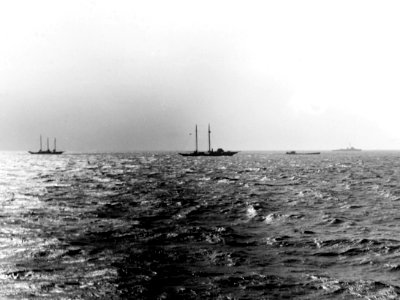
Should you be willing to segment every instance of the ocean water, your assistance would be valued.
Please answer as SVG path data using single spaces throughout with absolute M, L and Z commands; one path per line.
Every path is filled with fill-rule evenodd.
M 232 157 L 182 157 L 175 153 L 75 154 L 40 156 L 23 153 L 2 152 L 0 158 L 0 299 L 389 299 L 400 299 L 400 152 L 356 152 L 352 153 L 324 152 L 320 155 L 301 156 L 262 152 L 238 154 Z

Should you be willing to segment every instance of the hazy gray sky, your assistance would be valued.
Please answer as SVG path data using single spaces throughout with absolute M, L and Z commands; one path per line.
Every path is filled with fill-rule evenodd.
M 200 148 L 206 149 L 207 124 L 211 123 L 213 146 L 233 150 L 271 150 L 332 149 L 352 145 L 366 149 L 400 149 L 400 17 L 400 3 L 396 1 L 204 1 L 166 1 L 40 0 L 32 1 L 6 0 L 0 2 L 0 150 L 37 150 L 39 135 L 57 137 L 60 148 L 74 151 L 189 150 L 194 148 L 193 132 L 195 124 L 199 126 Z

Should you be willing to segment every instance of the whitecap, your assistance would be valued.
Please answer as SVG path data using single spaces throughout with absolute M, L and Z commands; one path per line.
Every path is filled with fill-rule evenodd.
M 220 179 L 222 180 L 218 180 L 217 183 L 221 184 L 225 184 L 230 183 L 230 180 L 226 179 Z
M 253 217 L 257 216 L 257 212 L 253 206 L 251 205 L 247 207 L 246 212 L 246 216 L 251 219 L 251 218 L 255 218 Z
M 272 214 L 267 215 L 264 220 L 265 223 L 269 224 L 273 223 L 278 220 L 284 218 L 288 216 L 284 215 L 283 215 L 275 213 L 270 213 Z

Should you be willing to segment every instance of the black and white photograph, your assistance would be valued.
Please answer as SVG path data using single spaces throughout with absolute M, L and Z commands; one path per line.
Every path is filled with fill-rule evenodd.
M 400 299 L 400 2 L 369 0 L 248 0 L 34 0 L 1 0 L 0 10 L 0 299 L 131 299 L 140 300 L 187 299 L 246 300 L 271 299 L 329 300 L 356 299 L 375 300 Z

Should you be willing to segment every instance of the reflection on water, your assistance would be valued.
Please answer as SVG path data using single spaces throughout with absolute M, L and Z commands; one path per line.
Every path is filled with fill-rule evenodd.
M 327 152 L 317 156 L 288 156 L 277 153 L 241 153 L 233 157 L 181 157 L 173 153 L 74 154 L 51 157 L 33 156 L 22 153 L 0 153 L 0 203 L 1 207 L 0 248 L 1 279 L 0 294 L 1 298 L 76 299 L 100 298 L 105 299 L 208 299 L 272 299 L 279 298 L 314 299 L 396 299 L 400 293 L 398 280 L 400 249 L 399 228 L 400 184 L 399 153 L 367 152 L 348 154 Z

